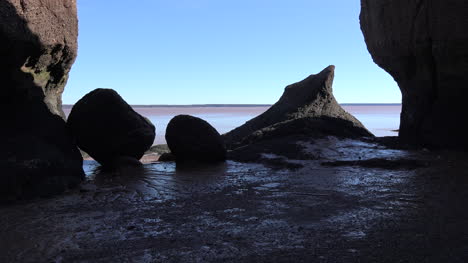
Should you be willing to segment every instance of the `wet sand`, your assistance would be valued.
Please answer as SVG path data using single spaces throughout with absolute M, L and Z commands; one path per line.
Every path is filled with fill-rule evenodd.
M 466 262 L 468 258 L 468 194 L 467 154 L 448 152 L 414 151 L 388 149 L 375 143 L 349 140 L 341 141 L 331 138 L 310 142 L 300 142 L 306 151 L 322 157 L 317 160 L 285 160 L 305 166 L 299 170 L 273 170 L 258 164 L 242 164 L 230 161 L 223 165 L 191 168 L 176 167 L 174 163 L 149 163 L 139 170 L 121 170 L 113 174 L 102 172 L 94 161 L 85 161 L 88 181 L 79 189 L 58 197 L 8 206 L 0 208 L 0 262 Z M 397 166 L 354 165 L 352 161 L 377 159 L 395 160 L 419 160 L 423 165 L 413 167 Z M 338 161 L 345 162 L 331 166 L 322 163 Z

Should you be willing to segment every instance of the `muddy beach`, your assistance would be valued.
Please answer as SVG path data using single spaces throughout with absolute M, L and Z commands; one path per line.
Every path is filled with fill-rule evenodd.
M 237 3 L 202 3 L 212 11 L 193 6 L 182 13 L 182 4 L 148 0 L 137 5 L 94 1 L 92 7 L 75 0 L 4 0 L 0 2 L 0 77 L 1 81 L 0 128 L 0 262 L 395 262 L 468 262 L 468 136 L 467 106 L 468 58 L 468 2 L 460 0 L 405 1 L 401 0 L 354 1 L 354 9 L 343 4 L 321 10 L 325 2 L 315 2 L 304 9 L 290 3 L 251 1 L 236 9 Z M 348 95 L 334 97 L 335 63 L 340 69 L 339 93 Z M 389 105 L 343 105 L 347 102 L 402 102 Z M 175 104 L 208 103 L 242 103 L 238 104 L 216 104 L 210 108 Z M 156 103 L 168 107 L 133 107 L 129 104 Z M 78 6 L 93 12 L 78 18 Z M 398 84 L 397 97 L 387 90 L 391 84 Z M 62 95 L 65 88 L 75 93 L 72 100 Z M 71 68 L 80 52 L 80 58 L 75 76 Z M 273 103 L 282 86 L 283 94 Z M 160 9 L 162 2 L 173 7 Z
M 390 149 L 376 143 L 350 140 L 341 141 L 331 137 L 312 143 L 303 142 L 304 150 L 321 157 L 315 160 L 285 160 L 304 166 L 296 170 L 272 169 L 260 164 L 242 164 L 230 161 L 216 166 L 185 169 L 172 163 L 147 163 L 139 170 L 120 170 L 113 176 L 101 171 L 95 161 L 85 161 L 87 180 L 79 189 L 60 196 L 0 208 L 0 230 L 2 234 L 0 261 L 5 262 L 268 262 L 465 262 L 468 258 L 468 213 L 466 209 L 468 178 L 466 154 L 451 152 L 415 151 Z M 351 161 L 377 159 L 390 161 L 393 165 L 355 165 Z M 332 166 L 323 164 L 338 160 L 345 162 Z

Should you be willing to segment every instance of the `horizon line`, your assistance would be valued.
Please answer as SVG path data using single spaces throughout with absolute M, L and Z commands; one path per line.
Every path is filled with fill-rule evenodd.
M 158 107 L 268 107 L 274 104 L 130 104 L 131 107 L 139 107 L 143 108 Z M 401 106 L 403 103 L 339 103 L 339 105 L 344 106 Z M 70 108 L 74 106 L 74 104 L 63 104 L 62 107 L 65 108 Z

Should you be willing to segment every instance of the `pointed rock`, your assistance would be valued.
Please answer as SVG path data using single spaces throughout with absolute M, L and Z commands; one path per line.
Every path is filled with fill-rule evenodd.
M 310 76 L 300 82 L 287 86 L 279 101 L 262 114 L 247 122 L 243 125 L 229 132 L 223 136 L 228 147 L 231 149 L 260 140 L 265 137 L 271 138 L 274 134 L 315 133 L 315 135 L 332 135 L 344 137 L 350 137 L 373 136 L 355 117 L 345 111 L 337 102 L 332 93 L 332 88 L 335 66 L 331 65 L 326 68 L 318 74 Z M 334 129 L 325 129 L 328 123 Z M 287 126 L 294 127 L 294 129 L 289 129 Z

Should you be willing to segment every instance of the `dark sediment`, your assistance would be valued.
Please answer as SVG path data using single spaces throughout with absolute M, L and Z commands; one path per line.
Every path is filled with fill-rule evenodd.
M 359 166 L 369 168 L 378 168 L 394 170 L 395 169 L 411 170 L 423 167 L 428 167 L 429 165 L 428 161 L 424 161 L 411 159 L 392 159 L 376 158 L 365 160 L 357 160 L 335 161 L 324 162 L 320 164 L 327 167 L 348 166 Z
M 422 152 L 388 149 L 379 144 L 348 139 L 340 140 L 331 137 L 303 143 L 302 148 L 308 155 L 317 156 L 317 160 L 288 160 L 292 163 L 300 163 L 305 167 L 295 171 L 273 170 L 257 164 L 241 164 L 229 161 L 222 165 L 185 170 L 172 163 L 146 165 L 139 171 L 112 177 L 99 170 L 90 171 L 90 180 L 78 191 L 50 199 L 0 208 L 0 248 L 0 262 L 44 261 L 85 262 L 163 261 L 168 262 L 194 261 L 225 262 L 441 262 L 465 262 L 468 258 L 466 237 L 468 233 L 468 217 L 466 208 L 468 180 L 467 154 L 444 152 Z M 323 162 L 359 160 L 363 162 L 374 163 L 373 159 L 384 160 L 415 160 L 427 162 L 429 166 L 394 167 L 386 165 L 322 167 Z M 88 170 L 99 166 L 94 162 L 87 161 Z

